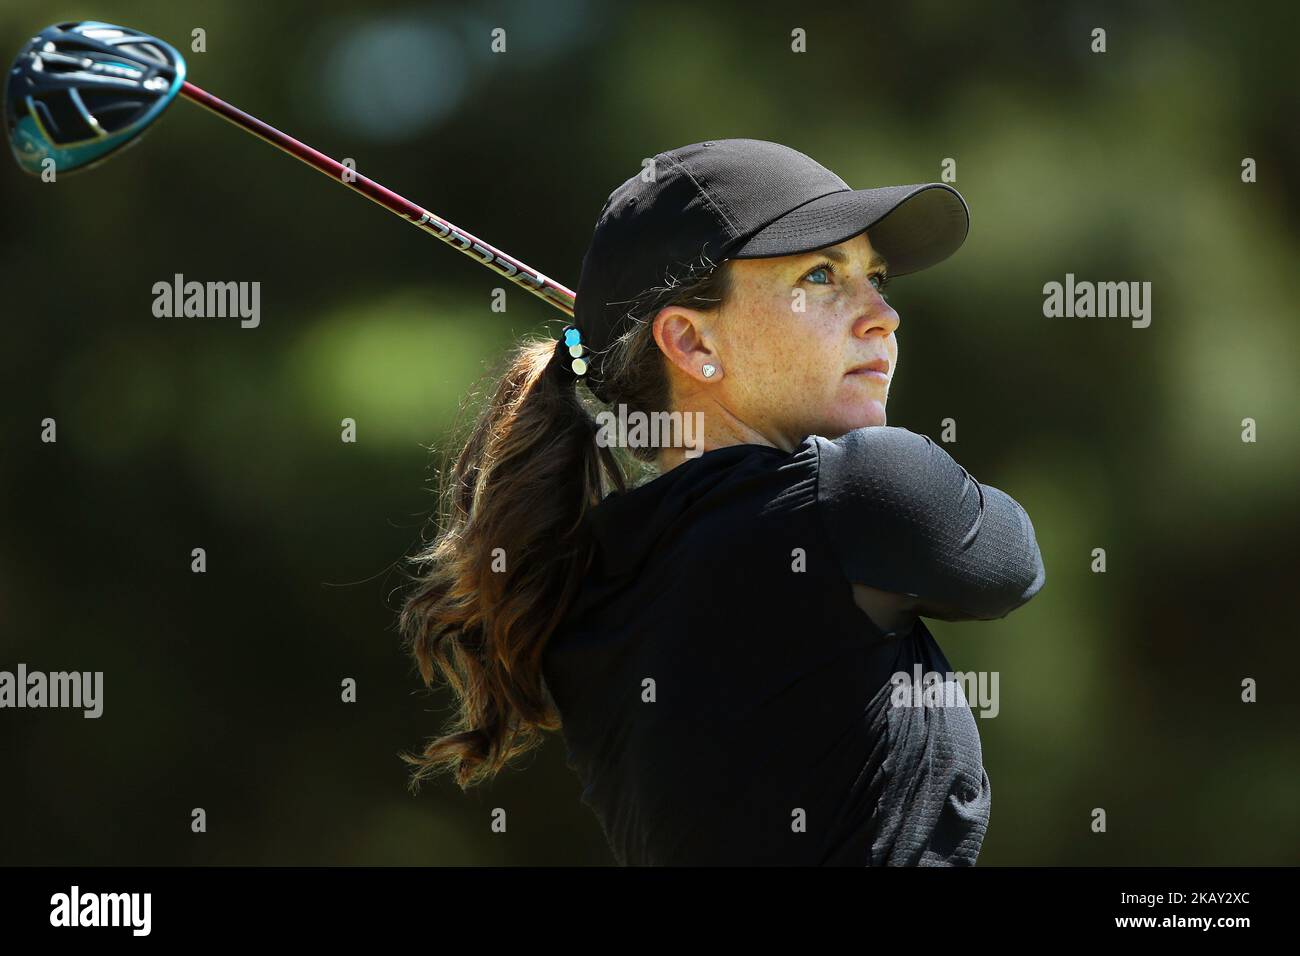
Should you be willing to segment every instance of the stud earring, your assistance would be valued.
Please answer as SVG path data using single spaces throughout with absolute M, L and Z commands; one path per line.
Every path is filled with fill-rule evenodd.
M 711 364 L 703 364 L 701 371 L 705 378 L 710 378 L 715 374 L 717 370 L 715 366 Z

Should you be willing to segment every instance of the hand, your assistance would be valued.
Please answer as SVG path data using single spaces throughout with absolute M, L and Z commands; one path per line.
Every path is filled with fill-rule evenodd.
M 880 631 L 886 634 L 896 632 L 901 635 L 909 632 L 919 614 L 918 599 L 910 596 L 886 591 L 855 583 L 852 587 L 855 602 L 873 622 Z

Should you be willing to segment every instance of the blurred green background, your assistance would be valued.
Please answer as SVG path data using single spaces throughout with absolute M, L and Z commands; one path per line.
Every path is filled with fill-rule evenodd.
M 1300 91 L 1291 5 L 1069 4 L 746 5 L 551 3 L 419 4 L 6 1 L 0 12 L 0 49 L 8 59 L 35 30 L 59 20 L 102 19 L 151 32 L 188 50 L 193 28 L 207 30 L 207 53 L 186 53 L 191 79 L 573 287 L 591 228 L 608 193 L 658 150 L 735 135 L 780 141 L 811 155 L 857 187 L 937 180 L 948 157 L 972 209 L 972 235 L 951 263 L 893 287 L 901 353 L 889 422 L 938 437 L 944 417 L 957 420 L 956 459 L 1023 503 L 1034 520 L 1049 576 L 1041 596 L 1003 622 L 931 625 L 956 669 L 1000 672 L 1000 715 L 979 721 L 994 802 L 981 864 L 1275 864 L 1300 862 L 1300 705 L 1288 689 L 1297 667 L 1300 433 L 1297 418 Z M 400 559 L 414 548 L 432 504 L 430 444 L 442 448 L 463 397 L 520 335 L 558 330 L 561 314 L 511 286 L 505 314 L 489 309 L 498 278 L 307 168 L 188 103 L 177 102 L 142 143 L 98 170 L 46 185 L 0 163 L 0 280 L 6 290 L 0 362 L 0 669 L 105 671 L 105 716 L 58 711 L 0 711 L 0 863 L 607 864 L 613 860 L 555 738 L 489 787 L 465 796 L 445 777 L 411 797 L 397 753 L 439 730 L 450 700 L 423 694 L 395 634 Z M 188 279 L 262 282 L 262 323 L 153 317 L 152 285 L 178 272 Z M 1153 282 L 1152 320 L 1043 318 L 1043 285 L 1070 272 L 1080 279 Z M 490 833 L 491 808 L 508 809 L 509 834 Z M 190 808 L 207 809 L 208 834 L 190 833 Z M 191 548 L 207 548 L 208 573 L 190 573 Z M 58 419 L 58 444 L 39 442 L 44 417 Z M 358 420 L 358 443 L 339 442 L 342 418 Z M 340 703 L 340 680 L 357 679 L 358 703 Z M 1239 702 L 1245 677 L 1259 681 L 1259 703 Z M 1090 832 L 1092 808 L 1107 809 L 1108 833 Z M 1092 28 L 1107 29 L 1107 53 L 1090 53 Z M 506 29 L 507 53 L 489 52 L 492 28 Z M 1091 573 L 1091 549 L 1106 548 L 1108 572 Z M 789 51 L 793 28 L 807 30 L 808 53 Z M 1258 183 L 1241 182 L 1242 158 L 1258 161 Z M 1258 422 L 1258 442 L 1240 441 L 1244 417 Z

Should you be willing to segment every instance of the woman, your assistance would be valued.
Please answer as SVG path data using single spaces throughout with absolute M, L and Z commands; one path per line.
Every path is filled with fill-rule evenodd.
M 1045 574 L 1030 519 L 1013 498 L 975 480 L 928 437 L 886 425 L 886 399 L 898 360 L 898 317 L 882 291 L 891 278 L 936 264 L 959 248 L 968 230 L 967 206 L 955 189 L 939 184 L 853 190 L 833 173 L 788 146 L 753 140 L 718 140 L 661 153 L 608 197 L 586 254 L 576 297 L 575 323 L 561 340 L 519 348 L 450 472 L 441 534 L 415 559 L 422 571 L 400 620 L 426 685 L 442 675 L 459 700 L 456 722 L 417 757 L 414 781 L 449 768 L 463 788 L 491 777 L 549 730 L 563 730 L 568 759 L 621 864 L 973 864 L 986 830 L 991 797 L 969 706 L 920 706 L 893 699 L 898 676 L 952 670 L 920 616 L 988 620 L 1003 617 L 1039 592 Z M 702 424 L 702 443 L 669 448 L 642 428 L 631 456 L 654 469 L 639 483 L 594 417 L 577 383 L 625 415 L 669 412 Z

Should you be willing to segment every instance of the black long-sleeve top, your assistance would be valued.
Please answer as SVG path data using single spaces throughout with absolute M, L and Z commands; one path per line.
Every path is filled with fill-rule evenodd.
M 975 862 L 988 824 L 991 791 L 969 706 L 899 706 L 891 702 L 894 675 L 953 670 L 921 620 L 905 633 L 885 633 L 854 603 L 852 583 L 908 595 L 976 619 L 998 619 L 1034 597 L 1046 579 L 1032 524 L 1019 504 L 1000 490 L 980 483 L 930 439 L 900 427 L 859 428 L 833 440 L 809 435 L 793 453 L 751 443 L 709 451 L 626 493 L 611 494 L 588 514 L 597 554 L 582 591 L 542 658 L 546 684 L 562 716 L 567 759 L 620 864 L 960 865 Z

